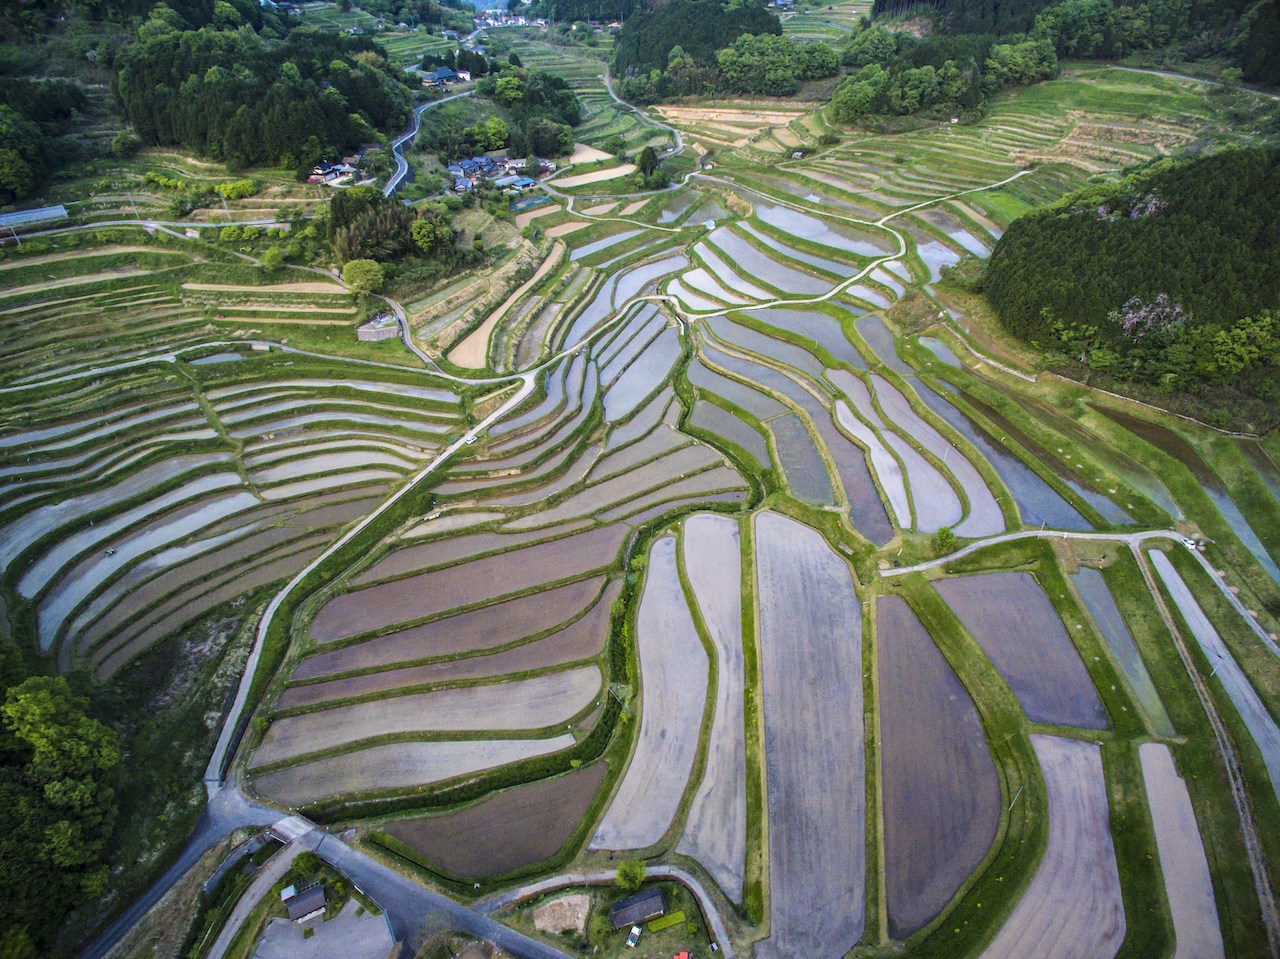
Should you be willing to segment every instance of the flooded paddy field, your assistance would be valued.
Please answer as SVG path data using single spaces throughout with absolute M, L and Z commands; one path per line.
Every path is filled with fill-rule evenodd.
M 707 749 L 706 771 L 693 799 L 679 851 L 697 860 L 712 875 L 731 901 L 741 902 L 747 845 L 746 766 L 744 732 L 744 659 L 743 650 L 741 540 L 737 519 L 701 513 L 686 520 L 682 536 L 683 560 L 694 597 L 714 647 L 717 673 L 714 713 Z
M 863 827 L 865 788 L 862 692 L 861 607 L 848 567 L 816 531 L 774 512 L 761 512 L 754 519 L 757 607 L 769 813 L 768 830 L 771 895 L 768 938 L 756 945 L 756 956 L 786 959 L 799 955 L 844 955 L 860 938 L 864 929 L 865 839 Z
M 1000 781 L 974 703 L 908 604 L 898 596 L 886 596 L 877 601 L 877 652 L 880 707 L 882 800 L 884 808 L 885 877 L 890 936 L 903 940 L 935 918 L 982 860 L 996 835 L 1001 805 Z
M 181 238 L 41 238 L 53 251 L 0 253 L 0 613 L 8 630 L 63 671 L 85 668 L 113 699 L 189 695 L 163 668 L 215 674 L 228 691 L 257 626 L 267 631 L 243 713 L 200 706 L 187 755 L 199 760 L 224 721 L 245 734 L 214 774 L 222 789 L 354 834 L 355 855 L 388 855 L 423 882 L 444 882 L 460 899 L 566 873 L 610 872 L 628 855 L 690 871 L 725 928 L 722 951 L 750 959 L 913 953 L 1106 959 L 1172 920 L 1169 952 L 1182 959 L 1251 954 L 1260 938 L 1230 803 L 1208 775 L 1213 745 L 1192 704 L 1144 584 L 1096 571 L 1132 543 L 1060 536 L 1103 529 L 1194 536 L 1266 636 L 1275 599 L 1247 562 L 1275 576 L 1270 512 L 1280 493 L 1273 438 L 1228 437 L 1111 399 L 1038 370 L 982 325 L 981 302 L 947 266 L 987 254 L 1015 217 L 1124 166 L 1218 136 L 1222 115 L 1249 113 L 1229 90 L 1082 63 L 1047 83 L 1001 92 L 984 115 L 893 134 L 842 129 L 819 102 L 665 106 L 634 114 L 610 98 L 603 76 L 611 33 L 571 54 L 529 27 L 504 33 L 531 63 L 556 63 L 587 100 L 582 134 L 599 147 L 616 132 L 630 155 L 653 144 L 676 182 L 659 193 L 607 178 L 495 232 L 533 251 L 544 268 L 524 286 L 479 264 L 397 301 L 405 275 L 380 291 L 415 324 L 414 345 L 357 341 L 353 328 L 374 305 L 332 278 L 287 265 L 272 280 L 216 243 Z M 1156 557 L 1156 574 L 1276 781 L 1275 696 L 1214 606 Z M 1072 585 L 1046 594 L 1005 534 L 1048 538 Z M 847 38 L 867 4 L 783 17 L 788 34 Z M 1211 542 L 1226 535 L 1187 483 L 1197 483 L 1249 552 Z M 460 369 L 461 343 L 477 344 L 495 372 Z M 988 551 L 948 558 L 944 529 Z M 1268 853 L 1272 810 L 1252 796 Z
M 605 763 L 595 763 L 553 779 L 544 780 L 504 791 L 463 810 L 436 816 L 392 821 L 383 828 L 386 833 L 447 874 L 467 880 L 486 879 L 528 867 L 554 856 L 568 841 L 601 786 L 608 771 Z
M 641 598 L 636 625 L 642 704 L 640 726 L 629 764 L 590 845 L 597 849 L 642 849 L 656 844 L 671 826 L 697 757 L 710 665 L 693 622 L 677 572 L 675 537 L 657 539 L 650 550 L 648 578 Z
M 1048 791 L 1049 811 L 1048 846 L 1030 885 L 990 945 L 982 953 L 983 959 L 1002 959 L 1007 956 L 1032 955 L 1063 959 L 1084 955 L 1105 959 L 1115 955 L 1124 940 L 1126 924 L 1099 747 L 1091 743 L 1040 735 L 1031 736 Z
M 1095 729 L 1107 728 L 1107 717 L 1087 669 L 1043 588 L 1029 573 L 1001 572 L 935 581 L 934 587 L 998 668 L 1032 721 Z

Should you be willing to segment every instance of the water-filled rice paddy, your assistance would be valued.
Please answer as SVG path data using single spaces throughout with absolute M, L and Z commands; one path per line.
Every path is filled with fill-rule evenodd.
M 671 826 L 697 756 L 710 665 L 693 622 L 677 572 L 676 539 L 670 536 L 657 540 L 650 549 L 648 572 L 637 615 L 636 639 L 640 670 L 640 724 L 629 765 L 590 844 L 595 849 L 642 849 L 656 844 Z
M 602 676 L 596 666 L 583 666 L 571 670 L 495 684 L 465 686 L 387 698 L 275 719 L 254 756 L 254 764 L 261 766 L 295 760 L 306 754 L 348 747 L 372 737 L 472 730 L 497 730 L 536 729 L 563 724 L 596 700 Z
M 902 598 L 890 595 L 877 600 L 877 648 L 886 896 L 890 936 L 902 940 L 933 920 L 984 857 L 995 836 L 1001 809 L 1000 783 L 974 703 L 912 610 Z
M 1172 923 L 1174 928 L 1175 959 L 1222 959 L 1225 953 L 1211 875 L 1185 780 L 1178 773 L 1169 747 L 1161 743 L 1143 743 L 1138 748 Z
M 800 955 L 843 955 L 860 939 L 864 927 L 865 865 L 861 607 L 848 567 L 816 531 L 777 513 L 758 512 L 753 523 L 768 806 L 768 837 L 770 882 L 769 937 L 756 946 L 755 954 L 763 959 L 788 959 Z
M 998 572 L 936 581 L 934 586 L 997 667 L 1032 721 L 1095 729 L 1107 728 L 1107 717 L 1086 667 L 1044 590 L 1028 572 Z
M 714 713 L 707 749 L 706 770 L 692 803 L 678 850 L 698 861 L 712 876 L 733 902 L 741 902 L 747 842 L 746 769 L 744 730 L 744 672 L 741 581 L 741 546 L 738 520 L 711 514 L 698 514 L 685 521 L 681 544 L 687 577 L 715 651 L 717 673 Z
M 621 527 L 606 526 L 542 544 L 529 546 L 479 560 L 339 594 L 317 612 L 310 634 L 321 642 L 372 631 L 493 599 L 495 583 L 502 594 L 514 594 L 602 569 L 614 561 L 625 534 Z
M 1125 938 L 1126 918 L 1110 825 L 1110 818 L 1100 750 L 1094 743 L 1034 734 L 1031 738 L 1048 792 L 1048 846 L 1030 884 L 996 936 L 981 955 L 985 959 L 1032 955 L 1054 959 L 1086 956 L 1107 959 L 1115 955 Z
M 444 815 L 392 821 L 383 830 L 447 874 L 469 880 L 487 879 L 533 865 L 554 856 L 568 841 L 603 782 L 608 770 L 602 761 L 554 778 L 512 788 L 464 809 Z
M 1081 598 L 1134 692 L 1136 698 L 1152 724 L 1153 731 L 1159 735 L 1173 737 L 1175 731 L 1138 650 L 1132 635 L 1101 572 L 1093 567 L 1081 566 L 1070 577 Z

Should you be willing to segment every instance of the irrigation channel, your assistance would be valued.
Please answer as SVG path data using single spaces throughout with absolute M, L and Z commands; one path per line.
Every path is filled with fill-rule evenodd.
M 505 420 L 536 391 L 539 374 L 588 349 L 646 303 L 663 307 L 676 317 L 683 341 L 693 340 L 695 327 L 711 339 L 709 321 L 746 309 L 792 308 L 831 302 L 886 266 L 905 259 L 912 247 L 905 232 L 889 225 L 896 218 L 955 199 L 1007 186 L 1032 173 L 1024 168 L 996 182 L 943 194 L 871 219 L 822 210 L 764 193 L 729 179 L 694 170 L 685 177 L 680 187 L 696 178 L 754 196 L 775 206 L 889 235 L 895 248 L 868 258 L 865 265 L 816 294 L 769 296 L 748 305 L 693 309 L 673 293 L 633 293 L 577 337 L 532 366 L 505 375 L 466 377 L 443 372 L 433 357 L 416 343 L 403 305 L 387 298 L 397 319 L 401 341 L 424 365 L 423 376 L 462 386 L 482 385 L 511 391 L 500 404 L 403 481 L 393 493 L 319 553 L 272 597 L 256 628 L 252 649 L 205 773 L 208 804 L 188 844 L 166 873 L 83 953 L 91 959 L 105 955 L 140 918 L 209 849 L 236 828 L 293 822 L 293 842 L 311 842 L 385 906 L 399 932 L 415 936 L 428 913 L 459 929 L 492 939 L 514 955 L 538 959 L 563 956 L 559 951 L 515 933 L 487 917 L 499 906 L 557 887 L 605 882 L 612 874 L 566 874 L 466 907 L 405 878 L 365 853 L 245 794 L 238 780 L 237 752 L 255 704 L 250 700 L 267 637 L 282 608 L 292 601 L 320 566 L 352 544 L 376 547 L 378 521 L 473 444 Z M 885 579 L 937 568 L 999 543 L 1032 538 L 1110 541 L 1126 544 L 1135 555 L 1213 726 L 1220 756 L 1227 768 L 1259 899 L 1275 904 L 1235 750 L 1140 552 L 1144 543 L 1181 537 L 1167 530 L 1112 533 L 1045 529 L 981 536 L 956 553 L 916 565 L 880 570 Z M 2 395 L 84 380 L 155 363 L 178 363 L 189 350 L 167 350 L 0 388 Z M 657 867 L 652 875 L 673 878 L 690 887 L 727 956 L 732 956 L 729 935 L 709 896 L 695 877 L 675 868 Z M 623 216 L 594 215 L 574 208 L 581 195 L 566 195 L 544 180 L 547 192 L 563 201 L 567 212 L 588 221 L 628 223 L 647 231 L 680 235 L 683 227 L 666 227 Z M 1226 599 L 1272 653 L 1280 654 L 1277 646 L 1199 552 L 1194 556 Z M 417 134 L 423 110 L 468 95 L 469 91 L 415 109 L 412 127 L 392 144 L 398 167 L 383 192 L 389 196 L 399 188 L 409 168 L 399 149 Z M 339 359 L 267 340 L 230 338 L 198 348 L 263 346 L 306 357 Z M 1264 918 L 1273 956 L 1280 954 L 1280 916 L 1264 907 Z M 671 132 L 675 141 L 667 155 L 676 155 L 685 147 L 680 132 L 636 111 L 646 121 Z M 154 221 L 121 221 L 121 225 L 163 229 L 178 225 Z M 402 366 L 341 358 L 343 362 L 405 370 Z M 725 364 L 748 354 L 730 348 Z M 611 201 L 653 194 L 609 195 Z M 605 84 L 610 96 L 618 100 L 606 71 Z M 100 228 L 103 223 L 48 232 Z

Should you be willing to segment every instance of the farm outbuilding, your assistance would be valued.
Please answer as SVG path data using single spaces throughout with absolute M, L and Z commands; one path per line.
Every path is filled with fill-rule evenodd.
M 315 883 L 301 889 L 286 897 L 293 887 L 283 891 L 282 896 L 289 920 L 296 923 L 302 923 L 323 913 L 327 903 L 324 887 L 322 883 Z
M 665 898 L 660 890 L 654 889 L 641 892 L 614 903 L 610 908 L 609 915 L 612 928 L 616 930 L 663 916 L 666 910 Z

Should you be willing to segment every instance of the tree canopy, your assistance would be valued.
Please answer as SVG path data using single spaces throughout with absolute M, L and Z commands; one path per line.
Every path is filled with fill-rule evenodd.
M 223 31 L 207 28 L 194 31 L 170 31 L 147 39 L 120 57 L 117 87 L 126 115 L 145 144 L 178 145 L 236 168 L 264 164 L 303 167 L 378 138 L 378 130 L 398 128 L 406 122 L 411 103 L 411 91 L 370 40 L 302 30 L 294 31 L 283 43 L 269 45 L 251 31 Z
M 1191 390 L 1202 384 L 1229 386 L 1234 394 L 1272 404 L 1280 401 L 1280 373 L 1275 364 L 1280 342 L 1280 236 L 1280 148 L 1244 148 L 1185 161 L 1159 160 L 1117 182 L 1089 187 L 1013 222 L 994 250 L 982 285 L 1005 325 L 1016 334 L 1087 367 L 1166 390 Z
M 752 0 L 671 0 L 651 8 L 639 7 L 627 18 L 618 34 L 614 50 L 614 68 L 617 75 L 626 76 L 666 68 L 673 48 L 679 46 L 685 55 L 697 61 L 708 61 L 742 34 L 781 34 L 781 22 L 761 4 Z
M 113 783 L 122 756 L 118 735 L 88 714 L 88 702 L 73 692 L 64 677 L 32 676 L 9 688 L 0 709 L 4 727 L 0 732 L 0 873 L 6 892 L 0 899 L 0 947 L 15 955 L 36 954 L 32 947 L 46 945 L 64 915 L 84 899 L 102 895 L 109 877 L 101 858 L 118 814 Z

